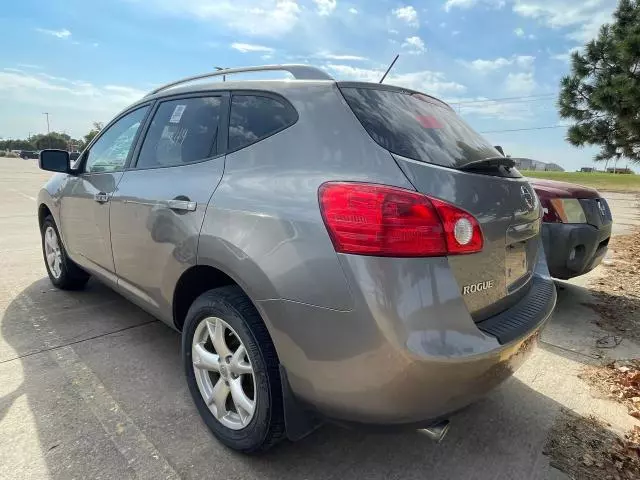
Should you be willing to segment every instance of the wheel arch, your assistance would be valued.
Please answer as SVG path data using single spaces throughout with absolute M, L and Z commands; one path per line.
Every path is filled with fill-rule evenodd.
M 253 295 L 251 289 L 234 274 L 225 269 L 209 264 L 199 264 L 192 266 L 182 273 L 177 282 L 174 290 L 172 302 L 172 308 L 174 327 L 181 332 L 189 308 L 195 299 L 203 293 L 214 288 L 231 285 L 237 285 L 249 299 L 253 305 L 258 311 L 268 330 L 270 330 L 269 322 L 265 320 L 265 315 Z
M 38 208 L 38 224 L 41 230 L 44 220 L 50 215 L 53 219 L 53 214 L 51 210 L 46 203 L 40 203 L 39 207 Z

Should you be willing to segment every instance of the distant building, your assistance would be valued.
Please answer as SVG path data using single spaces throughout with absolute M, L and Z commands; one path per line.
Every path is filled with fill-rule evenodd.
M 634 174 L 633 170 L 632 170 L 628 168 L 620 168 L 610 167 L 606 169 L 607 174 L 608 173 L 625 174 Z
M 553 163 L 547 163 L 545 167 L 545 171 L 564 171 L 564 170 L 560 165 Z
M 521 170 L 548 171 L 565 171 L 562 167 L 554 163 L 547 163 L 531 159 L 523 158 L 515 158 L 516 167 Z
M 582 167 L 580 170 L 580 172 L 591 173 L 595 171 L 596 170 L 592 167 Z

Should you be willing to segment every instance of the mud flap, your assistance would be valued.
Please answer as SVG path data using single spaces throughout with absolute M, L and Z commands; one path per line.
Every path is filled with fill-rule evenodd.
M 279 366 L 282 389 L 286 433 L 289 440 L 296 441 L 305 437 L 325 423 L 315 415 L 307 410 L 295 397 L 290 386 L 286 370 L 282 365 Z

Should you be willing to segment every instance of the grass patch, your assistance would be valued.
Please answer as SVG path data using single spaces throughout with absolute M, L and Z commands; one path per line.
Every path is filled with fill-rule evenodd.
M 525 176 L 534 178 L 538 178 L 561 181 L 583 185 L 605 191 L 632 192 L 640 192 L 640 175 L 622 174 L 617 174 L 598 172 L 591 173 L 577 172 L 528 171 L 524 170 L 520 172 Z

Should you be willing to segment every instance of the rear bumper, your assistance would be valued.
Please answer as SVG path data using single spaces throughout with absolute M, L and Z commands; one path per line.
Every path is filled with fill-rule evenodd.
M 514 307 L 498 316 L 506 323 L 512 322 L 520 311 L 521 322 L 512 338 L 502 342 L 481 325 L 474 323 L 465 306 L 459 289 L 445 258 L 403 260 L 343 255 L 341 260 L 355 299 L 355 309 L 348 311 L 339 311 L 282 300 L 258 302 L 269 321 L 280 360 L 286 371 L 292 391 L 298 399 L 310 405 L 325 417 L 352 423 L 385 426 L 420 425 L 446 416 L 479 399 L 510 376 L 522 363 L 535 344 L 540 330 L 551 314 L 557 297 L 549 275 L 536 273 L 530 290 L 544 289 L 543 301 L 527 317 L 521 314 L 532 303 L 528 293 Z
M 576 224 L 542 223 L 542 237 L 549 270 L 552 276 L 561 279 L 567 279 L 587 273 L 598 265 L 606 254 L 611 233 L 611 223 L 597 227 L 587 224 Z

